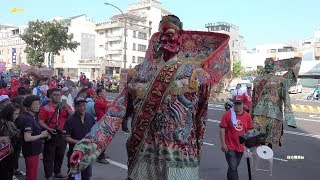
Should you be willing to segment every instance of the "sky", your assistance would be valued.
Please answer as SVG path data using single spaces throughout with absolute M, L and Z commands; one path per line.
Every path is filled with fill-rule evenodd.
M 315 30 L 320 27 L 320 0 L 243 0 L 181 0 L 157 0 L 162 3 L 162 8 L 178 16 L 183 23 L 185 30 L 201 30 L 206 31 L 205 24 L 224 21 L 239 26 L 240 35 L 244 36 L 245 40 L 245 46 L 249 49 L 261 44 L 276 43 L 313 38 Z M 49 20 L 55 16 L 69 17 L 84 14 L 91 19 L 98 23 L 108 21 L 111 16 L 120 12 L 111 6 L 104 5 L 104 2 L 109 2 L 118 7 L 125 12 L 128 4 L 140 1 L 141 0 L 0 0 L 0 24 L 7 24 L 20 25 L 27 24 L 28 21 L 37 19 L 44 20 Z M 23 9 L 23 12 L 13 13 L 9 12 L 14 8 Z

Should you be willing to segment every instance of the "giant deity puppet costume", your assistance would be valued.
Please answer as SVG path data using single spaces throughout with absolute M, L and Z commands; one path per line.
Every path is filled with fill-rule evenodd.
M 262 143 L 272 148 L 278 147 L 282 145 L 283 141 L 282 134 L 283 136 L 283 126 L 284 120 L 289 127 L 296 128 L 296 123 L 294 115 L 292 109 L 291 105 L 290 98 L 288 91 L 291 86 L 296 83 L 301 63 L 301 58 L 298 57 L 276 61 L 270 57 L 265 60 L 265 72 L 254 80 L 254 87 L 253 91 L 252 100 L 251 114 L 253 118 L 255 125 L 255 130 L 262 135 Z
M 207 113 L 207 105 L 211 87 L 219 82 L 222 77 L 230 71 L 230 59 L 228 47 L 229 35 L 210 32 L 188 31 L 182 30 L 182 22 L 175 15 L 163 16 L 159 26 L 159 31 L 152 36 L 146 55 L 145 61 L 131 69 L 128 73 L 127 83 L 120 95 L 116 98 L 106 114 L 74 148 L 70 161 L 73 166 L 70 172 L 79 172 L 89 165 L 109 144 L 119 128 L 123 120 L 132 115 L 132 133 L 128 139 L 126 145 L 128 157 L 128 179 L 137 180 L 151 179 L 155 180 L 176 179 L 198 179 L 198 173 L 200 161 L 200 154 L 205 128 L 205 120 Z

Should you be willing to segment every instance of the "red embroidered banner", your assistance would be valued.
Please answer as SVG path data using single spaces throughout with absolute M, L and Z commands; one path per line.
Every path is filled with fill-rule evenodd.
M 146 131 L 153 119 L 158 110 L 162 100 L 165 95 L 165 93 L 180 66 L 180 63 L 172 63 L 166 65 L 161 69 L 153 83 L 150 88 L 148 93 L 145 97 L 142 105 L 140 109 L 136 116 L 136 125 L 132 132 L 132 133 L 127 142 L 128 160 L 128 168 L 130 172 L 132 164 L 135 160 L 138 152 L 141 147 L 142 142 L 144 138 Z
M 6 145 L 1 146 L 0 151 L 0 161 L 6 157 L 10 154 L 10 144 L 6 144 Z

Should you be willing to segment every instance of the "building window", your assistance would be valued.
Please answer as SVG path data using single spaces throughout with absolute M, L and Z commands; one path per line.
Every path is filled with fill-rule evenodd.
M 132 56 L 132 63 L 136 63 L 135 56 Z
M 136 31 L 133 31 L 133 38 L 136 38 Z
M 124 49 L 127 49 L 127 42 L 125 42 L 124 45 Z
M 147 47 L 148 46 L 144 45 L 138 44 L 138 51 L 145 52 Z
M 133 43 L 133 49 L 131 50 L 136 50 L 136 45 L 137 44 Z
M 138 38 L 141 39 L 145 39 L 146 41 L 147 37 L 147 33 L 142 32 L 138 32 Z
M 270 52 L 272 53 L 276 53 L 277 50 L 275 49 L 271 49 Z
M 144 59 L 144 57 L 138 57 L 138 63 L 142 63 Z

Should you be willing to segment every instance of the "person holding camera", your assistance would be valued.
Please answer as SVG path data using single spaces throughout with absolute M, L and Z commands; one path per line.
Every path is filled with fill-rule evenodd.
M 70 157 L 73 151 L 73 149 L 76 143 L 80 141 L 87 133 L 89 133 L 95 122 L 94 116 L 87 112 L 86 113 L 87 100 L 81 97 L 78 97 L 74 99 L 75 113 L 67 119 L 65 123 L 64 130 L 66 131 L 66 135 L 65 136 L 66 140 L 69 145 L 69 151 L 67 152 L 68 162 L 68 167 L 70 170 Z M 83 180 L 88 180 L 91 178 L 92 174 L 92 164 L 85 169 L 81 172 L 81 176 Z M 75 179 L 69 175 L 68 179 L 70 180 Z
M 26 108 L 26 112 L 24 112 L 19 116 L 23 122 L 22 129 L 23 134 L 22 149 L 22 153 L 25 159 L 26 169 L 26 180 L 37 180 L 38 170 L 39 155 L 43 150 L 43 139 L 48 137 L 48 131 L 46 130 L 43 131 L 37 120 L 36 115 L 39 111 L 40 107 L 40 97 L 35 95 L 31 95 L 24 98 L 23 104 Z
M 64 137 L 65 131 L 63 130 L 65 122 L 68 117 L 73 114 L 72 108 L 65 101 L 61 102 L 61 90 L 57 88 L 53 88 L 48 90 L 47 94 L 50 99 L 50 102 L 41 108 L 38 117 L 40 125 L 50 133 L 51 138 L 45 141 L 44 145 L 43 156 L 43 162 L 45 177 L 50 180 L 54 178 L 57 179 L 64 179 L 67 177 L 61 174 L 61 168 L 63 161 L 65 152 L 66 144 Z
M 240 163 L 244 150 L 244 144 L 240 144 L 239 137 L 247 132 L 253 133 L 253 122 L 251 118 L 250 114 L 244 111 L 244 96 L 240 95 L 234 97 L 234 105 L 231 109 L 224 113 L 220 123 L 220 131 L 221 149 L 225 154 L 226 160 L 228 164 L 228 168 L 227 175 L 228 180 L 239 180 L 237 169 Z

